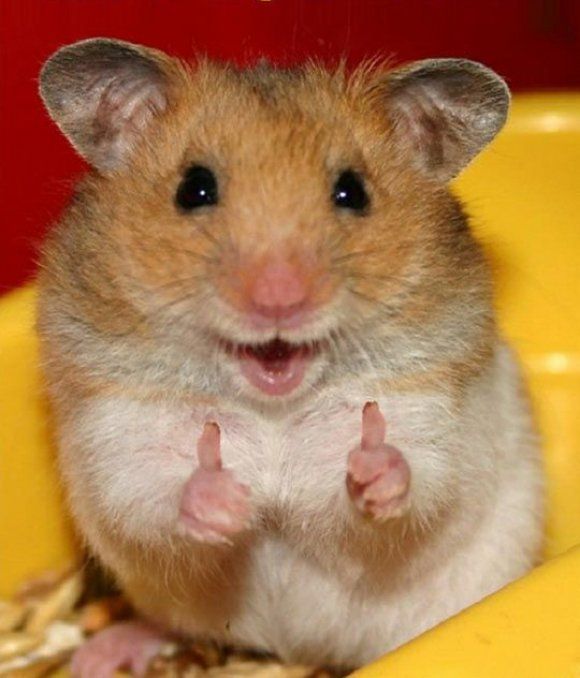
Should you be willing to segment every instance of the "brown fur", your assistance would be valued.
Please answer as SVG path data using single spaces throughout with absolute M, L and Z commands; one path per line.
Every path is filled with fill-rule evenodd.
M 95 169 L 79 186 L 74 201 L 43 247 L 38 321 L 43 361 L 56 413 L 60 462 L 73 513 L 91 548 L 115 574 L 140 611 L 177 632 L 271 650 L 292 661 L 358 665 L 411 638 L 528 570 L 539 541 L 540 472 L 526 404 L 519 399 L 517 367 L 495 333 L 488 266 L 447 183 L 500 128 L 509 103 L 505 84 L 481 65 L 455 60 L 433 60 L 392 71 L 385 63 L 366 64 L 349 75 L 342 66 L 330 72 L 312 63 L 285 72 L 263 64 L 247 71 L 201 60 L 192 67 L 145 48 L 101 39 L 66 47 L 51 58 L 41 74 L 41 93 L 52 116 Z M 223 472 L 251 489 L 252 524 L 223 548 L 183 531 L 184 490 L 201 470 L 194 447 L 208 420 L 220 424 Z M 349 498 L 350 456 L 361 444 L 361 410 L 374 398 L 387 420 L 387 443 L 400 449 L 410 472 L 406 509 L 383 522 L 362 517 Z M 259 270 L 267 262 L 287 262 L 308 290 L 313 312 L 301 326 L 252 327 L 244 311 Z M 310 359 L 298 386 L 278 398 L 258 391 L 243 372 L 243 344 L 271 342 L 277 336 Z M 177 188 L 191 165 L 207 165 L 218 179 L 219 202 L 185 213 L 174 204 Z M 362 176 L 371 201 L 363 213 L 337 207 L 331 199 L 337 177 L 348 168 Z
M 442 184 L 410 164 L 411 148 L 403 148 L 394 137 L 384 88 L 390 74 L 386 65 L 363 66 L 348 77 L 342 67 L 332 74 L 312 63 L 294 71 L 277 71 L 264 65 L 243 73 L 225 65 L 202 61 L 193 68 L 166 59 L 159 61 L 169 81 L 168 108 L 150 124 L 127 167 L 110 175 L 91 174 L 80 187 L 68 213 L 45 245 L 41 281 L 42 294 L 57 298 L 62 321 L 78 324 L 95 336 L 122 337 L 143 347 L 156 345 L 156 310 L 178 307 L 184 316 L 193 316 L 216 294 L 238 307 L 257 263 L 274 250 L 312 265 L 310 284 L 317 289 L 316 303 L 323 306 L 340 286 L 349 291 L 349 306 L 338 311 L 354 332 L 368 332 L 387 313 L 390 334 L 430 323 L 440 310 L 462 297 L 482 309 L 479 335 L 464 356 L 431 356 L 436 363 L 453 363 L 454 369 L 435 368 L 445 381 L 452 381 L 457 370 L 471 372 L 493 337 L 488 274 L 480 252 L 467 229 L 461 210 Z M 183 170 L 194 162 L 214 167 L 220 180 L 221 203 L 213 211 L 184 215 L 175 210 L 174 194 Z M 335 175 L 347 166 L 365 175 L 372 202 L 368 216 L 337 213 L 329 198 Z M 60 334 L 49 353 L 55 360 L 67 362 L 71 346 L 70 329 L 41 315 L 40 331 Z M 102 374 L 94 364 L 84 378 L 114 379 L 110 364 Z M 411 261 L 415 280 L 407 280 Z

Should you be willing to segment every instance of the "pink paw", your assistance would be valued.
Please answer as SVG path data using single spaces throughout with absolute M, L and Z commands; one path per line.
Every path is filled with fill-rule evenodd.
M 199 541 L 210 543 L 231 543 L 230 537 L 248 528 L 251 515 L 250 492 L 248 487 L 236 481 L 232 471 L 222 469 L 220 453 L 220 429 L 216 423 L 206 423 L 202 434 L 198 442 L 198 451 L 199 467 L 193 474 L 185 486 L 180 505 L 180 522 L 185 531 Z
M 358 510 L 364 514 L 379 520 L 385 520 L 392 517 L 399 517 L 405 513 L 409 505 L 410 469 L 401 452 L 396 448 L 384 442 L 386 429 L 385 420 L 376 402 L 369 402 L 364 406 L 362 420 L 362 432 L 361 445 L 350 452 L 348 459 L 347 474 L 347 489 L 350 497 Z
M 71 662 L 71 673 L 74 678 L 112 678 L 118 669 L 129 669 L 134 676 L 145 676 L 150 661 L 156 656 L 165 640 L 161 633 L 143 622 L 126 622 L 112 625 L 94 636 L 76 651 Z

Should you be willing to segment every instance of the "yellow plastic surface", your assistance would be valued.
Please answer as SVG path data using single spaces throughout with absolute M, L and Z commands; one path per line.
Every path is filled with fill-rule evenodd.
M 357 678 L 376 678 L 380 676 L 444 678 L 489 676 L 580 677 L 580 547 L 554 558 L 580 542 L 580 180 L 580 94 L 521 96 L 515 99 L 508 126 L 457 182 L 457 192 L 466 199 L 476 232 L 488 250 L 496 275 L 498 308 L 503 329 L 519 351 L 528 374 L 540 427 L 543 435 L 548 483 L 548 514 L 546 556 L 552 560 L 529 575 L 356 674 Z M 33 322 L 34 289 L 27 288 L 0 299 L 0 596 L 11 594 L 19 581 L 34 573 L 67 564 L 76 552 L 55 481 L 54 456 L 48 441 L 46 411 L 40 393 Z
M 11 593 L 23 578 L 48 569 L 58 569 L 71 561 L 73 554 L 71 533 L 67 526 L 62 507 L 52 449 L 48 443 L 49 438 L 45 403 L 42 397 L 40 378 L 37 366 L 37 340 L 33 333 L 34 317 L 34 291 L 28 287 L 0 299 L 0 596 Z
M 566 555 L 557 557 L 501 591 L 444 623 L 372 665 L 352 674 L 353 678 L 580 678 L 580 546 Z
M 495 271 L 498 310 L 503 330 L 517 348 L 526 369 L 543 438 L 548 485 L 547 559 L 580 543 L 580 94 L 519 96 L 515 100 L 507 127 L 457 181 L 456 192 L 466 200 L 477 234 L 486 247 Z M 580 546 L 552 560 L 525 577 L 355 674 L 356 678 L 520 678 L 580 678 Z

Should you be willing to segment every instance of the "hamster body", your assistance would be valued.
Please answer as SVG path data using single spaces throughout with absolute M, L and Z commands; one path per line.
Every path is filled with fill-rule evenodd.
M 502 80 L 482 66 L 461 60 L 431 60 L 396 70 L 362 67 L 349 76 L 313 65 L 285 71 L 265 65 L 246 70 L 205 62 L 188 67 L 156 51 L 101 38 L 63 48 L 47 62 L 41 75 L 41 92 L 50 114 L 94 168 L 44 247 L 38 318 L 44 368 L 55 414 L 61 468 L 73 514 L 88 545 L 117 578 L 143 616 L 167 630 L 275 652 L 285 660 L 351 667 L 370 661 L 525 573 L 538 558 L 542 528 L 542 477 L 539 451 L 517 365 L 495 329 L 489 272 L 460 205 L 447 188 L 448 181 L 497 133 L 505 118 L 509 98 Z M 98 636 L 80 653 L 75 672 L 91 676 L 99 650 Z M 116 666 L 129 662 L 138 674 L 146 663 L 131 663 L 120 649 Z

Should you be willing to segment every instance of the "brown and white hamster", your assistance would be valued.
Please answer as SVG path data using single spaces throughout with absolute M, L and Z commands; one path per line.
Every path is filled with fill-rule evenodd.
M 487 67 L 465 60 L 436 58 L 393 70 L 380 65 L 330 71 L 313 63 L 285 71 L 262 63 L 246 70 L 202 60 L 189 66 L 156 50 L 113 40 L 91 39 L 63 48 L 50 58 L 41 72 L 40 91 L 50 115 L 94 170 L 81 182 L 70 207 L 47 240 L 42 257 L 38 318 L 43 364 L 56 417 L 60 463 L 73 515 L 92 552 L 111 570 L 148 623 L 121 625 L 94 637 L 75 657 L 74 672 L 82 677 L 108 676 L 121 664 L 141 675 L 165 631 L 275 652 L 285 660 L 351 667 L 370 661 L 525 573 L 537 559 L 542 533 L 542 477 L 539 453 L 518 368 L 494 326 L 489 270 L 448 182 L 497 134 L 506 118 L 510 98 L 505 83 Z

